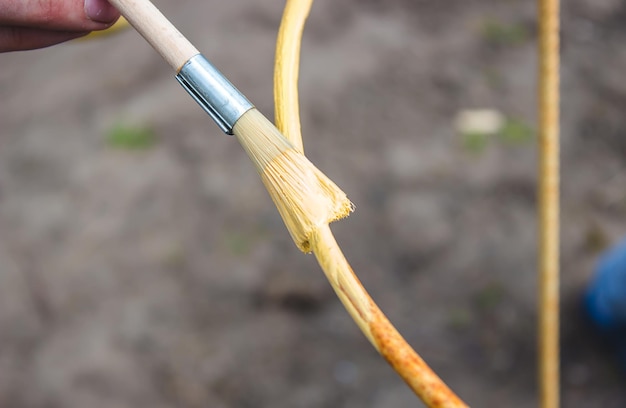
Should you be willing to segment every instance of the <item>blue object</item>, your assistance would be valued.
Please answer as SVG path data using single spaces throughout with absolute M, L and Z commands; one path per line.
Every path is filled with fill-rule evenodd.
M 626 239 L 623 240 L 601 256 L 596 268 L 595 275 L 590 283 L 585 296 L 585 309 L 594 325 L 599 331 L 617 350 L 624 366 L 626 369 Z

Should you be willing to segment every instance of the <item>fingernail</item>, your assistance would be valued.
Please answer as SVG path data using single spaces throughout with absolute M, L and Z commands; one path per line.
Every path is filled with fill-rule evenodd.
M 119 15 L 118 11 L 105 0 L 85 0 L 84 4 L 84 8 L 86 16 L 91 20 L 97 22 L 106 23 L 110 23 L 114 21 Z

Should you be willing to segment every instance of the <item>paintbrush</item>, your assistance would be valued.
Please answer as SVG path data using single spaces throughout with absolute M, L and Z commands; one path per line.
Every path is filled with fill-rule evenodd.
M 255 165 L 269 193 L 298 248 L 305 252 L 310 252 L 310 240 L 314 231 L 319 227 L 348 215 L 354 208 L 345 193 L 318 169 L 279 132 L 277 128 L 256 109 L 241 92 L 232 85 L 167 19 L 149 0 L 109 0 L 130 23 L 177 72 L 176 79 L 212 118 L 225 133 L 235 135 Z

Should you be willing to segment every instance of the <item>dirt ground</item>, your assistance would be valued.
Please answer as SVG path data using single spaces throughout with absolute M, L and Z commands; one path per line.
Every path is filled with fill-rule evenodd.
M 132 30 L 100 40 L 75 42 L 45 50 L 0 55 L 0 408 L 261 407 L 421 407 L 419 401 L 369 345 L 335 297 L 312 256 L 298 253 L 245 153 L 234 139 L 223 135 L 177 84 L 167 64 Z M 535 127 L 535 2 L 520 0 L 447 1 L 405 0 L 317 0 L 305 31 L 300 84 L 305 148 L 309 158 L 349 194 L 357 212 L 332 227 L 350 262 L 379 305 L 425 360 L 473 407 L 537 407 L 535 326 L 536 322 L 536 144 L 533 137 L 492 138 L 477 144 L 454 131 L 454 116 L 462 109 L 493 107 L 525 129 Z M 563 2 L 562 242 L 562 394 L 564 407 L 626 407 L 626 378 L 580 318 L 578 302 L 599 251 L 626 233 L 626 80 L 626 4 L 617 0 L 575 0 Z M 282 0 L 156 1 L 168 17 L 266 114 L 272 115 L 272 62 Z M 144 137 L 137 146 L 125 140 L 120 128 Z

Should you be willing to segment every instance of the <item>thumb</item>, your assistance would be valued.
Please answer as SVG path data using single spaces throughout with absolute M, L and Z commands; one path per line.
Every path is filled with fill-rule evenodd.
M 0 12 L 0 25 L 11 26 L 31 27 L 41 29 L 71 31 L 88 31 L 108 28 L 119 16 L 119 12 L 105 0 L 9 0 L 3 2 Z

